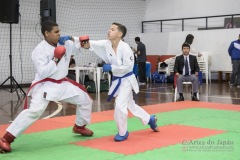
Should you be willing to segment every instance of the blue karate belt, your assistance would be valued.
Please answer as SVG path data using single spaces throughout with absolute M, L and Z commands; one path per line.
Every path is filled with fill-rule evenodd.
M 108 97 L 107 101 L 109 102 L 111 100 L 118 89 L 121 83 L 121 79 L 129 76 L 133 74 L 132 70 L 131 72 L 128 73 L 121 77 L 113 76 L 112 81 L 118 80 L 118 82 L 116 86 L 112 92 Z

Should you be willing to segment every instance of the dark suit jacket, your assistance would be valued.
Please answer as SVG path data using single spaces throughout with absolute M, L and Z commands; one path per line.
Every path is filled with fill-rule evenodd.
M 184 62 L 184 56 L 182 55 L 178 56 L 177 56 L 175 60 L 174 70 L 174 74 L 175 73 L 183 74 Z M 191 74 L 195 74 L 195 72 L 199 72 L 199 67 L 196 56 L 190 55 L 189 56 L 189 61 L 191 70 Z

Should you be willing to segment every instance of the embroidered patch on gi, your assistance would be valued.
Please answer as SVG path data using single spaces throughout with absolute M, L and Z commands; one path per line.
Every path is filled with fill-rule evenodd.
M 47 94 L 48 93 L 44 92 L 43 97 L 44 98 L 46 98 Z

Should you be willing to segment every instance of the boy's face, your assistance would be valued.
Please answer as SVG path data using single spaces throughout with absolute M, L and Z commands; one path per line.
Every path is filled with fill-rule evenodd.
M 54 26 L 50 32 L 46 31 L 45 32 L 45 38 L 47 42 L 53 45 L 56 45 L 57 44 L 60 37 L 60 31 L 58 27 L 59 26 Z
M 116 25 L 111 25 L 110 29 L 108 31 L 108 39 L 110 40 L 121 39 L 122 35 L 122 31 L 121 33 L 118 29 L 118 26 Z

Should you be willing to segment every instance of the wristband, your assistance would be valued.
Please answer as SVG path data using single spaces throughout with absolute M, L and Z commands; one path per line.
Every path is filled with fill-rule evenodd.
M 57 58 L 55 57 L 54 56 L 52 60 L 56 63 L 58 63 L 60 60 Z

